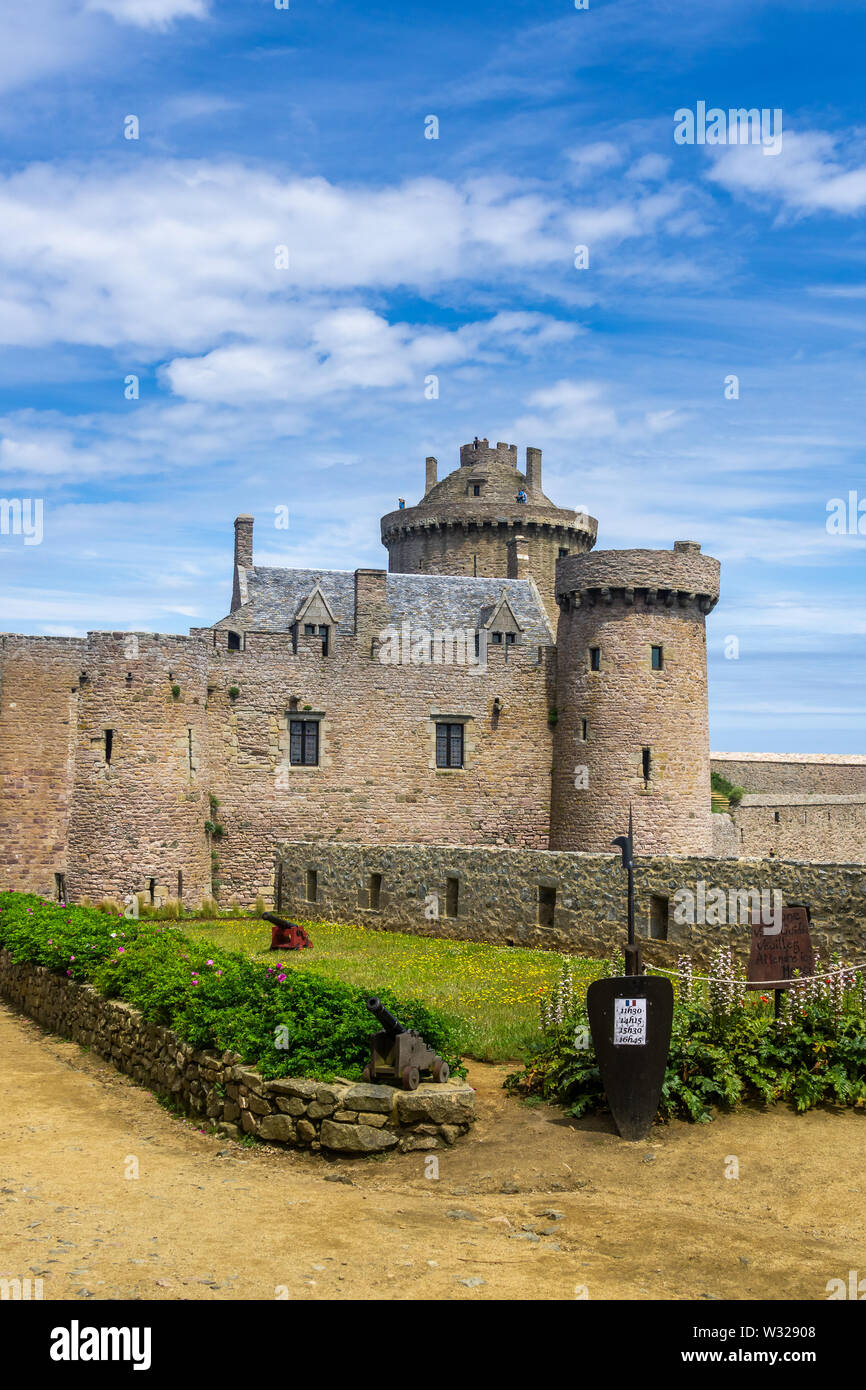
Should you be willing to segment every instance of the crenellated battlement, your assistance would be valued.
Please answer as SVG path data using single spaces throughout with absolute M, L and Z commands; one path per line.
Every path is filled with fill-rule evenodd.
M 495 446 L 491 446 L 486 438 L 480 440 L 476 440 L 459 447 L 460 467 L 479 466 L 493 466 L 500 465 L 517 470 L 517 445 L 498 441 Z

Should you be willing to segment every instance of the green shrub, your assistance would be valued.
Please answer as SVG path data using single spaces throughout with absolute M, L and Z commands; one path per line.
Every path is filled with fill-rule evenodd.
M 773 1103 L 784 1100 L 803 1112 L 820 1104 L 859 1106 L 866 1104 L 866 988 L 862 974 L 853 971 L 826 981 L 807 982 L 785 993 L 781 1016 L 776 1020 L 770 996 L 747 991 L 726 950 L 717 952 L 709 973 L 721 981 L 702 992 L 692 983 L 691 962 L 681 961 L 672 1037 L 659 1111 L 662 1116 L 702 1121 L 713 1119 L 713 1108 L 729 1109 L 742 1102 Z M 561 1103 L 576 1117 L 603 1109 L 606 1103 L 596 1058 L 589 1041 L 584 997 L 579 999 L 566 981 L 567 966 L 554 996 L 542 1005 L 542 1039 L 525 1068 L 506 1079 L 509 1090 Z
M 720 793 L 728 798 L 731 804 L 736 806 L 747 793 L 745 788 L 733 784 L 717 771 L 711 771 L 711 790 Z
M 180 929 L 150 920 L 133 921 L 79 906 L 65 907 L 32 895 L 0 893 L 0 947 L 10 951 L 14 960 L 41 964 L 58 974 L 90 983 L 105 996 L 122 999 L 140 1010 L 146 1020 L 171 1027 L 182 1039 L 196 1047 L 236 1051 L 266 1077 L 293 1075 L 328 1079 L 336 1074 L 358 1079 L 368 1056 L 368 1039 L 375 1028 L 361 990 L 300 969 L 282 969 L 279 962 L 265 967 L 239 952 L 226 951 L 185 937 Z M 382 1000 L 409 1028 L 416 1028 L 456 1071 L 460 1066 L 447 1022 L 419 1001 L 400 999 L 383 990 Z

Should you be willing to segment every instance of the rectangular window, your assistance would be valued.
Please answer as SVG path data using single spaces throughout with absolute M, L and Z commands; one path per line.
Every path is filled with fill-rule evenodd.
M 65 875 L 61 873 L 54 873 L 57 900 L 62 904 L 66 903 L 66 892 Z
M 645 786 L 648 786 L 651 776 L 651 748 L 642 748 L 642 773 Z
M 669 899 L 662 896 L 652 895 L 650 901 L 649 929 L 648 934 L 651 939 L 660 940 L 667 940 L 668 932 Z
M 567 548 L 560 547 L 558 551 L 558 558 L 564 558 L 568 556 L 569 552 Z
M 516 633 L 508 632 L 505 636 L 506 645 L 513 645 L 516 640 Z
M 459 880 L 455 877 L 448 877 L 446 880 L 446 890 L 445 917 L 455 918 L 458 916 L 459 906 Z
M 148 887 L 149 901 L 152 906 L 155 902 L 155 879 L 151 878 L 148 882 Z
M 663 670 L 663 647 L 654 645 L 651 649 L 651 661 L 653 670 Z
M 372 873 L 369 877 L 368 885 L 369 897 L 369 907 L 373 910 L 380 910 L 380 899 L 382 884 L 382 873 Z
M 316 902 L 318 895 L 317 871 L 314 869 L 307 869 L 306 874 L 306 900 L 309 902 Z
M 304 626 L 304 631 L 305 635 L 316 635 L 316 625 L 311 623 L 306 623 Z
M 495 645 L 501 645 L 503 641 L 503 632 L 492 632 L 491 635 L 492 643 Z
M 241 648 L 241 637 L 239 633 L 231 631 L 229 631 L 227 645 L 229 650 L 239 651 Z
M 319 627 L 319 634 L 322 640 L 322 653 L 324 657 L 327 657 L 329 653 L 329 628 L 326 624 Z
M 106 765 L 110 765 L 113 751 L 113 729 L 105 729 L 104 734 L 104 753 Z
M 590 665 L 590 669 L 594 671 L 600 671 L 601 667 L 601 649 L 598 647 L 592 647 L 589 649 Z
M 463 766 L 464 748 L 463 727 L 462 723 L 436 723 L 436 765 L 440 768 L 459 768 Z
M 473 486 L 473 496 L 480 496 L 481 491 L 481 487 L 478 483 Z
M 183 874 L 180 869 L 177 874 L 177 897 L 178 901 L 181 901 L 183 897 Z
M 584 742 L 588 740 L 588 720 L 584 717 L 581 721 L 581 735 Z
M 550 927 L 554 926 L 556 899 L 556 889 L 548 886 L 538 885 L 538 908 L 537 917 L 538 925 Z
M 290 764 L 297 766 L 317 766 L 319 761 L 319 720 L 291 719 L 290 724 Z

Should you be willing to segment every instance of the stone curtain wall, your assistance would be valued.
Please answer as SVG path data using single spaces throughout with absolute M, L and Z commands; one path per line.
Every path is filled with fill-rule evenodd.
M 555 676 L 555 650 L 528 643 L 489 649 L 487 672 L 460 665 L 385 665 L 375 655 L 376 611 L 370 604 L 369 622 L 359 613 L 359 633 L 338 631 L 330 656 L 323 657 L 319 639 L 301 636 L 296 655 L 289 634 L 245 633 L 246 650 L 229 651 L 226 630 L 199 630 L 189 637 L 93 632 L 86 639 L 0 638 L 0 886 L 55 897 L 55 873 L 64 873 L 71 901 L 147 893 L 153 879 L 156 898 L 177 897 L 180 872 L 185 903 L 194 907 L 211 893 L 211 848 L 205 832 L 211 794 L 218 796 L 225 838 L 213 845 L 220 858 L 221 898 L 251 904 L 258 895 L 273 900 L 275 843 L 320 834 L 337 838 L 448 840 L 547 847 L 552 736 L 548 721 Z M 321 714 L 319 767 L 290 767 L 287 730 L 294 700 L 297 715 Z M 464 769 L 436 769 L 434 721 L 436 715 L 467 721 Z M 111 763 L 105 757 L 105 729 L 112 729 Z
M 320 836 L 345 840 L 492 843 L 547 847 L 552 736 L 548 723 L 553 684 L 554 650 L 527 644 L 488 649 L 488 670 L 452 665 L 386 665 L 370 654 L 370 639 L 340 630 L 331 655 L 323 658 L 319 639 L 301 639 L 293 657 L 290 635 L 247 633 L 245 651 L 209 647 L 208 737 L 209 789 L 220 799 L 219 818 L 227 832 L 219 847 L 223 901 L 253 902 L 258 893 L 270 901 L 274 894 L 274 846 L 281 840 Z M 291 715 L 321 714 L 319 766 L 290 766 L 287 716 L 292 698 L 298 706 Z M 465 719 L 465 767 L 446 771 L 435 766 L 435 715 Z M 495 698 L 501 700 L 501 713 L 493 712 Z
M 866 755 L 789 755 L 762 753 L 712 753 L 710 766 L 733 784 L 743 786 L 748 793 L 785 796 L 798 794 L 866 795 Z
M 626 880 L 619 855 L 486 848 L 348 845 L 328 843 L 288 843 L 280 846 L 283 911 L 290 916 L 354 921 L 373 927 L 427 935 L 604 955 L 625 940 Z M 638 856 L 635 863 L 637 921 L 647 960 L 669 966 L 684 951 L 705 964 L 714 948 L 729 944 L 741 955 L 748 953 L 749 926 L 678 925 L 674 920 L 674 893 L 683 887 L 696 893 L 698 881 L 725 889 L 780 890 L 785 904 L 806 904 L 811 908 L 813 940 L 824 956 L 837 949 L 851 960 L 866 959 L 866 874 L 858 864 L 807 864 L 764 859 L 727 861 L 713 858 Z M 668 904 L 667 940 L 647 939 L 654 896 L 657 913 L 665 899 Z M 382 874 L 379 911 L 365 906 L 370 874 Z M 317 901 L 306 900 L 307 870 L 317 871 Z M 446 915 L 454 897 L 447 880 L 457 880 L 457 916 Z M 555 890 L 555 905 L 550 906 L 550 890 Z
M 239 1054 L 194 1049 L 167 1028 L 145 1022 L 132 1006 L 100 996 L 91 986 L 71 981 L 29 963 L 13 964 L 9 953 L 0 951 L 0 995 L 47 1029 L 88 1047 L 145 1087 L 170 1098 L 185 1112 L 211 1120 L 232 1138 L 247 1132 L 269 1143 L 348 1154 L 437 1149 L 454 1143 L 475 1121 L 474 1089 L 462 1083 L 423 1084 L 413 1093 L 386 1086 L 323 1082 L 292 1078 L 265 1081 L 258 1072 L 242 1064 Z
M 735 854 L 745 856 L 771 853 L 778 858 L 828 862 L 851 861 L 866 865 L 866 796 L 784 796 L 747 796 L 730 814 L 736 841 Z M 728 818 L 717 814 L 713 820 Z
M 56 896 L 55 874 L 66 872 L 66 843 L 71 800 L 79 683 L 86 643 L 83 639 L 2 635 L 0 639 L 0 889 L 7 891 L 35 891 L 50 897 Z
M 120 633 L 92 633 L 88 635 L 85 665 L 86 675 L 80 686 L 73 804 L 70 818 L 67 879 L 72 900 L 122 897 L 134 891 L 146 892 L 152 879 L 156 898 L 178 897 L 178 872 L 183 874 L 183 897 L 194 904 L 210 894 L 210 859 L 203 825 L 208 817 L 206 751 L 207 650 L 202 642 L 186 637 Z M 112 729 L 111 761 L 106 761 L 105 730 Z

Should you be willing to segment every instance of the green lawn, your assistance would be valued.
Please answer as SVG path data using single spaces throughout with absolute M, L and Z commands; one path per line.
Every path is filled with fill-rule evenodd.
M 606 962 L 538 950 L 505 947 L 373 930 L 361 926 L 328 922 L 303 922 L 314 943 L 312 950 L 269 954 L 270 925 L 250 918 L 208 922 L 184 920 L 182 930 L 190 936 L 264 960 L 278 960 L 288 967 L 309 969 L 363 988 L 372 994 L 388 987 L 406 997 L 415 997 L 446 1014 L 458 1027 L 460 1050 L 464 1055 L 487 1061 L 512 1061 L 523 1057 L 538 1035 L 539 1001 L 558 979 L 564 958 L 571 964 L 577 984 L 584 986 L 606 971 Z

